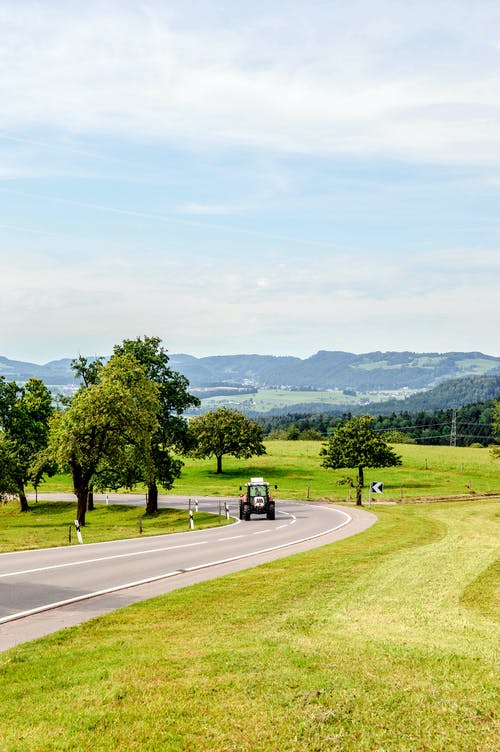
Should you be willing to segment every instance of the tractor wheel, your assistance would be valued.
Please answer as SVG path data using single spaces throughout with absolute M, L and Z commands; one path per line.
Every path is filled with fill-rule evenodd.
M 274 503 L 270 503 L 268 507 L 267 515 L 267 519 L 271 520 L 275 520 L 275 505 Z
M 249 521 L 250 519 L 251 514 L 250 507 L 248 504 L 245 504 L 243 508 L 243 512 L 244 516 L 243 518 L 245 521 Z
M 243 504 L 240 503 L 239 508 L 239 518 L 240 520 L 244 520 L 244 509 Z

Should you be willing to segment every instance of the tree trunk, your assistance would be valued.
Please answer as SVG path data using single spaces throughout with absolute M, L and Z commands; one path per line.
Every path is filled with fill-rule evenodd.
M 363 467 L 359 465 L 358 470 L 358 481 L 356 489 L 356 505 L 362 505 L 362 490 L 364 486 L 364 476 Z
M 216 474 L 222 474 L 222 455 L 217 455 L 216 457 L 217 461 L 217 465 Z
M 87 486 L 83 486 L 74 490 L 77 498 L 77 510 L 76 517 L 81 527 L 85 526 L 85 516 L 87 508 L 88 498 L 88 494 L 89 492 Z
M 85 526 L 85 515 L 87 508 L 91 476 L 89 473 L 84 472 L 80 464 L 75 461 L 71 461 L 71 470 L 73 481 L 73 486 L 74 492 L 77 498 L 77 507 L 76 518 L 81 526 Z
M 94 508 L 94 503 L 93 486 L 91 486 L 88 491 L 87 498 L 87 511 L 93 511 L 95 507 Z
M 18 486 L 18 492 L 20 503 L 20 511 L 25 512 L 29 511 L 29 506 L 27 498 L 25 492 L 23 483 L 19 481 Z
M 156 482 L 152 482 L 148 484 L 148 493 L 146 507 L 146 514 L 153 514 L 157 513 L 158 509 L 158 488 Z

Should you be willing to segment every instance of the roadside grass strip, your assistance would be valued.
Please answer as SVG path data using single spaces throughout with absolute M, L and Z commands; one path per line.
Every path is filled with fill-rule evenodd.
M 362 534 L 329 545 L 165 595 L 9 650 L 0 655 L 0 750 L 11 752 L 69 750 L 106 752 L 117 749 L 178 752 L 488 752 L 498 750 L 499 667 L 498 542 L 498 502 L 480 501 L 471 503 L 390 506 L 377 509 L 378 523 Z
M 70 545 L 69 537 L 71 533 L 71 545 L 78 545 L 74 524 L 77 503 L 65 502 L 47 502 L 31 503 L 29 512 L 19 512 L 19 502 L 11 501 L 6 504 L 0 504 L 0 553 L 23 550 Z M 86 514 L 86 524 L 82 531 L 84 543 L 92 543 L 172 533 L 185 532 L 189 530 L 189 510 L 171 509 L 161 509 L 153 515 L 146 515 L 144 508 L 113 504 L 96 504 L 94 510 Z M 200 511 L 195 513 L 196 529 L 200 529 L 232 523 L 224 517 Z

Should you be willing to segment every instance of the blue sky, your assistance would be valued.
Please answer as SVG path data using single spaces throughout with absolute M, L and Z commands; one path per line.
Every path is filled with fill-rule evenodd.
M 500 4 L 496 2 L 355 0 L 220 2 L 215 0 L 95 2 L 0 0 L 0 355 L 42 362 L 61 357 L 107 353 L 125 337 L 159 335 L 170 352 L 197 355 L 251 353 L 308 356 L 321 349 L 360 352 L 376 350 L 450 351 L 477 350 L 500 356 L 499 326 L 500 232 Z

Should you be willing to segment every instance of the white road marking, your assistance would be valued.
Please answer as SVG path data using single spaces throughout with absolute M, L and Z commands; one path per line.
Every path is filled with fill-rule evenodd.
M 200 541 L 192 543 L 145 550 L 135 552 L 125 553 L 76 561 L 30 569 L 4 573 L 0 574 L 0 578 L 12 577 L 13 576 L 37 573 L 45 571 L 99 562 L 111 560 L 155 553 L 186 548 L 196 546 L 205 545 L 208 541 Z
M 162 579 L 168 578 L 180 574 L 185 570 L 176 570 L 171 572 L 137 581 L 124 584 L 79 596 L 33 608 L 25 611 L 12 614 L 6 617 L 0 618 L 0 624 L 6 623 L 15 620 L 57 608 L 115 592 L 132 587 L 150 583 Z
M 260 554 L 267 553 L 321 537 L 342 528 L 351 522 L 353 518 L 347 513 L 339 509 L 335 510 L 346 517 L 345 521 L 327 530 L 299 539 L 271 547 L 223 559 L 205 563 L 155 576 L 138 581 L 126 583 L 103 590 L 97 591 L 54 603 L 44 605 L 30 610 L 9 615 L 0 619 L 1 624 L 63 606 L 126 589 L 140 585 L 171 577 L 187 572 L 191 572 L 255 556 Z M 120 558 L 118 557 L 103 557 L 107 558 Z

